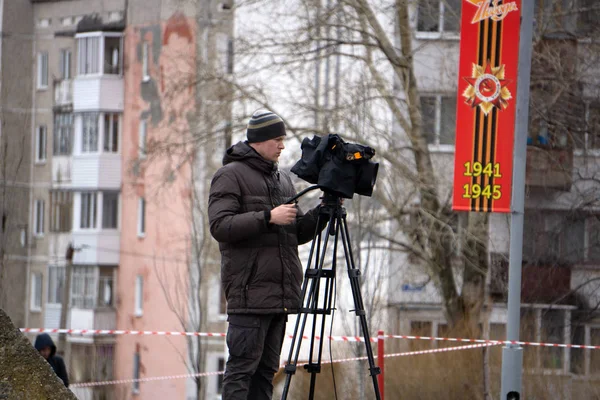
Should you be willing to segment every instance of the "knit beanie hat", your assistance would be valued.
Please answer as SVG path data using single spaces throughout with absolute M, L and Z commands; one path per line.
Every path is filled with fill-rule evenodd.
M 286 135 L 285 126 L 282 119 L 276 114 L 268 110 L 260 109 L 255 111 L 248 123 L 247 130 L 247 139 L 249 143 L 263 142 L 275 138 Z

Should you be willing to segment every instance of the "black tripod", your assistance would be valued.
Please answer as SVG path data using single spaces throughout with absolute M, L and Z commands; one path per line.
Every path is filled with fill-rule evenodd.
M 318 221 L 320 227 L 324 219 L 329 220 L 323 238 L 320 230 L 315 234 L 312 241 L 307 268 L 302 286 L 302 303 L 296 323 L 287 363 L 285 367 L 286 379 L 282 395 L 282 400 L 287 399 L 292 376 L 295 374 L 304 331 L 309 313 L 312 317 L 312 331 L 310 337 L 310 349 L 308 363 L 303 366 L 311 374 L 309 400 L 313 400 L 317 373 L 321 372 L 321 363 L 325 329 L 325 319 L 333 310 L 332 306 L 336 273 L 336 255 L 338 247 L 338 238 L 341 237 L 355 307 L 354 311 L 360 320 L 369 366 L 369 370 L 373 381 L 374 391 L 377 400 L 381 399 L 377 378 L 381 371 L 375 364 L 359 282 L 360 271 L 355 267 L 346 219 L 346 210 L 342 206 L 342 202 L 340 197 L 325 193 L 319 212 Z M 333 247 L 331 269 L 323 268 L 330 235 L 333 237 Z M 315 338 L 318 327 L 320 337 L 318 348 L 315 348 Z M 292 201 L 308 191 L 319 187 L 310 187 L 295 197 Z M 311 268 L 313 261 L 313 255 L 315 267 Z

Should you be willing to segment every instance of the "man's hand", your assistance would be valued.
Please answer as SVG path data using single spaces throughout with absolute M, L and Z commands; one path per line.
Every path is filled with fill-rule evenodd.
M 297 212 L 296 204 L 283 204 L 271 210 L 271 214 L 270 223 L 278 225 L 288 225 L 295 221 L 296 216 Z

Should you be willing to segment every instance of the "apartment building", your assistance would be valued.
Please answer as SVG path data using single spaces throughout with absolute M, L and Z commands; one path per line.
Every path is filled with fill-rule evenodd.
M 535 9 L 534 57 L 532 64 L 532 84 L 526 178 L 525 227 L 523 255 L 521 340 L 530 341 L 595 345 L 600 340 L 597 279 L 600 275 L 598 229 L 598 186 L 593 177 L 598 171 L 597 145 L 598 85 L 593 77 L 597 72 L 597 48 L 593 41 L 595 10 L 591 2 L 582 1 L 570 3 L 537 1 Z M 456 89 L 461 7 L 472 7 L 468 2 L 448 1 L 427 1 L 411 7 L 411 20 L 414 36 L 415 62 L 425 129 L 442 192 L 451 190 L 454 153 L 457 97 Z M 448 325 L 440 305 L 442 300 L 429 276 L 419 269 L 417 260 L 405 258 L 394 264 L 402 277 L 401 289 L 390 297 L 390 306 L 395 318 L 395 330 L 407 334 L 444 337 L 448 335 Z M 506 306 L 509 240 L 509 215 L 491 214 L 488 246 L 491 266 L 489 302 L 482 321 L 482 334 L 492 339 L 506 339 Z M 543 348 L 526 354 L 525 375 L 551 374 L 567 380 L 570 393 L 564 398 L 585 398 L 585 388 L 597 379 L 600 365 L 594 351 L 568 348 Z M 550 83 L 549 77 L 561 76 L 559 85 Z M 459 216 L 456 229 L 461 229 Z
M 30 284 L 41 289 L 42 281 L 39 274 L 29 274 L 29 270 L 32 266 L 31 260 L 28 256 L 31 230 L 30 219 L 30 187 L 33 151 L 32 143 L 33 133 L 31 113 L 32 107 L 33 47 L 32 6 L 26 2 L 0 2 L 0 30 L 3 34 L 0 40 L 0 116 L 0 212 L 1 219 L 0 234 L 0 307 L 7 312 L 15 325 L 23 326 L 28 323 L 30 309 L 35 311 L 42 307 L 41 293 L 34 291 L 29 298 L 27 289 Z
M 121 141 L 123 137 L 124 84 L 123 53 L 123 34 L 125 27 L 125 3 L 121 1 L 32 1 L 34 34 L 33 49 L 35 67 L 33 101 L 34 156 L 32 179 L 31 275 L 41 280 L 41 285 L 32 277 L 31 298 L 42 298 L 42 306 L 30 315 L 29 326 L 60 328 L 61 318 L 66 320 L 66 327 L 78 329 L 116 329 L 116 281 L 120 255 Z M 110 336 L 91 335 L 77 337 L 69 335 L 67 348 L 58 350 L 65 352 L 71 383 L 112 379 L 115 338 Z M 111 387 L 72 389 L 81 398 L 111 398 Z M 71 265 L 67 265 L 66 252 L 70 244 L 75 250 Z M 67 284 L 70 295 L 65 300 Z M 66 279 L 66 271 L 70 271 L 70 279 Z
M 209 183 L 225 145 L 230 123 L 231 103 L 227 80 L 232 71 L 233 2 L 215 1 L 151 2 L 135 0 L 129 1 L 125 37 L 125 95 L 123 157 L 121 252 L 118 279 L 118 326 L 123 329 L 161 331 L 224 331 L 224 320 L 219 277 L 218 251 L 208 234 L 205 217 Z M 118 337 L 115 358 L 115 377 L 120 379 L 189 374 L 190 378 L 134 383 L 124 389 L 124 397 L 210 399 L 218 396 L 220 379 L 216 376 L 205 378 L 194 377 L 198 372 L 223 370 L 224 340 L 193 337 L 124 337 Z
M 209 182 L 226 145 L 231 141 L 231 91 L 227 81 L 233 70 L 233 3 L 229 1 L 207 1 L 43 0 L 24 2 L 0 2 L 2 32 L 0 140 L 4 167 L 0 173 L 2 186 L 0 248 L 0 303 L 18 326 L 59 328 L 64 318 L 68 329 L 110 329 L 224 331 L 224 308 L 218 276 L 218 254 L 214 245 L 197 246 L 208 235 L 203 218 Z M 224 342 L 219 339 L 196 338 L 170 343 L 163 337 L 116 337 L 109 335 L 68 336 L 64 352 L 72 383 L 196 373 L 224 368 Z M 215 376 L 208 378 L 74 388 L 79 398 L 214 398 L 220 391 L 220 379 Z M 71 263 L 65 256 L 70 245 L 75 250 Z M 181 146 L 180 138 L 190 139 Z

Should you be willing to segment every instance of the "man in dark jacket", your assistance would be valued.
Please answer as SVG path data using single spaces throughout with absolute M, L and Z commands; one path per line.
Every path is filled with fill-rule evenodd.
M 221 277 L 226 296 L 229 325 L 227 335 L 229 354 L 223 384 L 223 400 L 250 399 L 254 400 L 271 399 L 273 390 L 273 378 L 279 367 L 279 360 L 288 313 L 296 313 L 301 304 L 302 267 L 298 255 L 298 245 L 311 241 L 317 228 L 318 207 L 304 215 L 294 204 L 283 204 L 296 193 L 289 175 L 279 171 L 277 163 L 284 146 L 285 126 L 280 116 L 266 110 L 257 110 L 248 123 L 246 142 L 239 142 L 227 150 L 223 160 L 223 166 L 214 175 L 211 185 L 208 210 L 211 234 L 219 243 L 222 258 Z
M 63 358 L 56 354 L 56 347 L 50 335 L 46 333 L 42 333 L 36 337 L 34 346 L 39 352 L 48 362 L 51 366 L 58 377 L 62 380 L 66 387 L 70 386 L 68 376 Z

